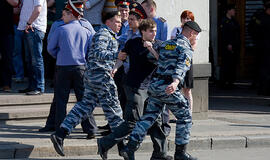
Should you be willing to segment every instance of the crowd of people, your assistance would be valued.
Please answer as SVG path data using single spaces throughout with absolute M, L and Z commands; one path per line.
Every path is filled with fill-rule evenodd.
M 192 57 L 201 28 L 194 20 L 193 12 L 186 10 L 180 16 L 180 25 L 175 30 L 168 41 L 168 28 L 166 20 L 156 14 L 157 4 L 152 0 L 145 0 L 140 3 L 134 0 L 51 0 L 6 0 L 1 3 L 0 11 L 6 14 L 3 21 L 7 22 L 1 28 L 1 53 L 3 62 L 1 68 L 6 71 L 1 73 L 2 90 L 9 92 L 11 88 L 12 71 L 15 71 L 16 81 L 21 81 L 24 77 L 23 57 L 24 57 L 28 75 L 28 87 L 18 92 L 28 95 L 42 95 L 45 90 L 45 61 L 43 57 L 46 53 L 55 59 L 54 84 L 54 95 L 46 125 L 38 131 L 41 132 L 56 131 L 51 134 L 51 140 L 57 153 L 61 156 L 65 156 L 63 142 L 67 135 L 71 134 L 72 130 L 80 123 L 89 140 L 94 138 L 98 129 L 92 111 L 98 106 L 102 107 L 103 111 L 108 123 L 104 128 L 110 129 L 97 142 L 99 154 L 104 160 L 108 158 L 107 151 L 117 143 L 120 156 L 127 160 L 135 159 L 134 152 L 138 149 L 146 134 L 150 134 L 154 149 L 150 160 L 193 160 L 197 159 L 187 153 L 186 149 L 190 136 L 192 108 L 192 99 L 191 88 L 193 88 Z M 174 158 L 167 154 L 168 146 L 167 138 L 170 133 L 169 112 L 173 113 L 176 118 L 176 131 L 175 142 L 176 146 Z M 73 87 L 76 96 L 77 102 L 70 112 L 66 114 L 67 105 L 70 91 Z M 22 48 L 25 49 L 25 56 L 22 55 Z M 126 144 L 124 139 L 128 136 L 129 140 Z M 43 48 L 43 40 L 47 41 Z M 50 30 L 47 35 L 45 30 Z

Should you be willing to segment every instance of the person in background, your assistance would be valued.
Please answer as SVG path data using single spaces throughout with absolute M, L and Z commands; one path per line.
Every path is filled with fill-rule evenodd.
M 255 45 L 255 53 L 254 53 L 256 60 L 255 60 L 257 68 L 253 71 L 255 71 L 254 75 L 256 76 L 255 81 L 255 82 L 257 86 L 257 93 L 260 95 L 270 95 L 270 68 L 269 64 L 270 58 L 269 52 L 270 48 L 270 39 L 269 41 L 270 33 L 270 0 L 264 0 L 264 9 L 261 11 L 259 11 L 253 15 L 250 22 L 248 26 L 248 30 Z
M 221 46 L 222 50 L 221 55 L 221 73 L 220 84 L 222 88 L 229 89 L 234 87 L 234 83 L 236 78 L 236 66 L 238 62 L 240 49 L 240 27 L 238 23 L 235 18 L 234 19 L 236 13 L 235 10 L 235 5 L 231 4 L 226 7 L 226 10 L 225 15 L 223 18 L 220 25 L 221 41 Z
M 91 24 L 95 30 L 96 31 L 98 31 L 100 28 L 102 24 L 102 20 L 101 19 L 104 6 L 106 0 L 85 0 L 84 3 L 84 18 L 88 20 Z
M 193 88 L 193 66 L 191 61 L 191 65 L 190 70 L 188 70 L 184 79 L 184 82 L 182 90 L 185 97 L 189 100 L 191 109 L 192 112 L 193 106 L 193 100 L 192 93 L 191 89 Z M 171 39 L 173 39 L 177 37 L 177 35 L 181 34 L 182 30 L 183 27 L 186 22 L 190 21 L 194 21 L 194 15 L 191 11 L 187 10 L 186 10 L 182 12 L 180 17 L 181 25 L 180 27 L 176 27 L 172 30 L 171 35 Z M 194 41 L 191 41 L 192 48 L 195 49 L 196 41 L 192 40 Z
M 40 95 L 44 93 L 45 89 L 44 67 L 43 56 L 42 57 L 43 38 L 44 38 L 47 26 L 47 0 L 39 0 L 31 1 L 25 0 L 23 4 L 21 11 L 19 24 L 17 29 L 24 32 L 24 38 L 25 52 L 28 75 L 28 87 L 23 90 L 19 90 L 20 93 L 26 93 L 26 95 Z
M 12 59 L 13 51 L 14 39 L 13 18 L 13 7 L 16 7 L 18 4 L 18 0 L 1 0 L 0 5 L 0 13 L 2 16 L 1 22 L 5 22 L 1 24 L 0 31 L 0 51 L 1 55 L 0 68 L 0 89 L 5 92 L 11 92 L 12 71 Z
M 23 51 L 23 37 L 24 33 L 21 31 L 20 31 L 17 29 L 19 21 L 20 13 L 23 1 L 24 0 L 19 0 L 19 2 L 17 6 L 13 8 L 14 18 L 14 43 L 13 60 L 13 68 L 15 72 L 15 82 L 17 82 L 19 83 L 24 81 L 24 76 Z
M 75 94 L 77 99 L 77 101 L 81 101 L 83 94 L 84 89 L 83 84 L 83 76 L 86 62 L 85 58 L 87 50 L 90 46 L 93 36 L 95 32 L 90 23 L 86 20 L 82 18 L 83 14 L 82 5 L 84 1 L 73 1 L 69 0 L 63 12 L 62 22 L 65 23 L 61 25 L 61 22 L 56 21 L 53 25 L 52 29 L 49 34 L 48 45 L 48 51 L 57 61 L 57 65 L 55 81 L 56 81 L 54 96 L 53 101 L 51 105 L 50 113 L 47 119 L 46 126 L 38 131 L 42 132 L 58 130 L 60 126 L 66 115 L 66 110 L 69 94 L 71 87 L 74 87 Z M 88 134 L 86 139 L 91 139 L 95 137 L 95 134 L 97 129 L 95 121 L 92 114 L 86 119 L 81 122 L 83 132 Z M 74 5 L 69 5 L 72 3 Z
M 163 41 L 167 40 L 168 32 L 168 26 L 166 20 L 164 18 L 157 16 L 156 9 L 157 11 L 157 6 L 154 0 L 144 0 L 141 4 L 146 12 L 148 18 L 150 18 L 154 20 L 157 24 L 157 30 L 156 39 Z

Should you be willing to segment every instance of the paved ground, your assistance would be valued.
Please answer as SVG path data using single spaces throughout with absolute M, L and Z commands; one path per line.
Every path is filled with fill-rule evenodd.
M 211 85 L 210 90 L 209 108 L 208 119 L 206 120 L 195 120 L 192 128 L 191 141 L 189 147 L 189 151 L 206 150 L 205 152 L 201 152 L 202 155 L 210 156 L 212 158 L 219 155 L 225 155 L 230 152 L 212 152 L 212 150 L 225 149 L 231 149 L 244 150 L 238 154 L 246 154 L 246 148 L 250 149 L 255 148 L 270 148 L 270 105 L 270 98 L 268 97 L 256 95 L 256 92 L 245 85 L 239 85 L 238 88 L 230 90 L 221 90 Z M 53 149 L 49 137 L 49 133 L 41 134 L 36 131 L 44 125 L 44 121 L 36 120 L 38 121 L 22 121 L 0 126 L 0 157 L 19 158 L 28 157 L 32 158 L 51 157 L 56 157 L 57 155 Z M 81 134 L 80 127 L 65 141 L 65 147 L 67 155 L 71 156 L 92 155 L 90 156 L 96 155 L 96 140 L 84 140 L 85 135 Z M 148 152 L 148 153 L 152 151 L 152 144 L 148 137 L 144 142 L 139 153 Z M 172 131 L 169 140 L 169 150 L 174 151 L 174 144 L 175 124 L 172 124 Z M 99 125 L 106 123 L 105 121 L 98 121 Z M 115 148 L 109 154 L 116 154 Z M 238 152 L 231 153 L 237 155 Z M 257 159 L 261 160 L 265 159 Z

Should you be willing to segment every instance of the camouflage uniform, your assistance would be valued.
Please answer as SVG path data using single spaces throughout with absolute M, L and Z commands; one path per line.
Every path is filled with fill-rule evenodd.
M 193 51 L 192 51 L 190 43 L 188 39 L 182 35 L 178 35 L 177 39 L 170 40 L 163 43 L 160 48 L 160 55 L 158 63 L 158 68 L 153 78 L 150 86 L 148 90 L 149 94 L 149 99 L 145 114 L 141 119 L 141 121 L 137 122 L 135 127 L 130 135 L 130 139 L 128 147 L 130 149 L 137 150 L 138 144 L 142 142 L 146 134 L 148 129 L 154 124 L 158 117 L 163 111 L 165 109 L 165 105 L 174 114 L 177 119 L 176 126 L 176 131 L 175 144 L 178 145 L 187 144 L 189 141 L 191 125 L 191 114 L 188 100 L 184 97 L 180 91 L 181 89 L 181 84 L 179 84 L 176 90 L 173 94 L 169 95 L 165 94 L 165 89 L 168 85 L 172 83 L 173 78 L 180 80 L 180 83 L 183 83 L 186 71 L 190 70 L 190 64 L 192 57 Z
M 84 77 L 84 83 L 85 87 L 84 96 L 81 102 L 76 103 L 76 104 L 69 113 L 61 125 L 61 127 L 69 133 L 70 133 L 75 126 L 80 123 L 81 120 L 87 118 L 93 111 L 96 106 L 99 105 L 101 106 L 108 121 L 112 129 L 117 126 L 123 122 L 122 115 L 122 110 L 118 99 L 117 90 L 116 86 L 113 79 L 110 74 L 110 70 L 111 71 L 115 63 L 117 56 L 118 44 L 115 38 L 116 36 L 114 32 L 106 26 L 102 26 L 102 27 L 94 36 L 92 40 L 92 45 L 90 50 L 87 56 L 87 68 Z

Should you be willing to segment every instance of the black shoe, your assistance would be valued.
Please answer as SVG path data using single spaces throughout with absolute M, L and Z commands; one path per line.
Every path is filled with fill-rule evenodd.
M 88 133 L 87 137 L 85 138 L 87 139 L 91 139 L 95 138 L 95 134 L 93 133 Z
M 174 160 L 199 160 L 197 158 L 193 157 L 189 154 L 185 152 L 186 153 L 175 155 Z
M 101 156 L 102 160 L 107 160 L 107 153 L 109 152 L 105 151 L 105 150 L 101 145 L 101 139 L 97 139 L 98 150 L 98 154 Z
M 110 134 L 111 132 L 111 130 L 106 131 L 100 132 L 101 136 L 106 136 Z
M 124 159 L 125 160 L 135 160 L 135 157 L 134 152 L 129 150 L 128 147 L 125 147 L 121 152 L 121 154 Z
M 109 130 L 110 130 L 110 127 L 108 123 L 106 125 L 102 126 L 98 126 L 98 129 Z
M 63 139 L 59 137 L 54 133 L 52 134 L 51 135 L 51 140 L 54 146 L 55 150 L 59 155 L 64 156 L 65 156 L 63 146 Z
M 173 157 L 168 155 L 164 157 L 159 157 L 153 156 L 149 159 L 151 160 L 173 160 Z
M 55 128 L 54 127 L 50 127 L 46 126 L 44 127 L 39 129 L 38 131 L 41 132 L 50 132 L 55 131 Z
M 26 95 L 42 95 L 43 93 L 41 91 L 37 90 L 32 90 L 34 91 L 26 92 Z
M 27 89 L 20 90 L 17 92 L 22 93 L 26 93 L 32 91 L 30 88 L 25 88 Z

